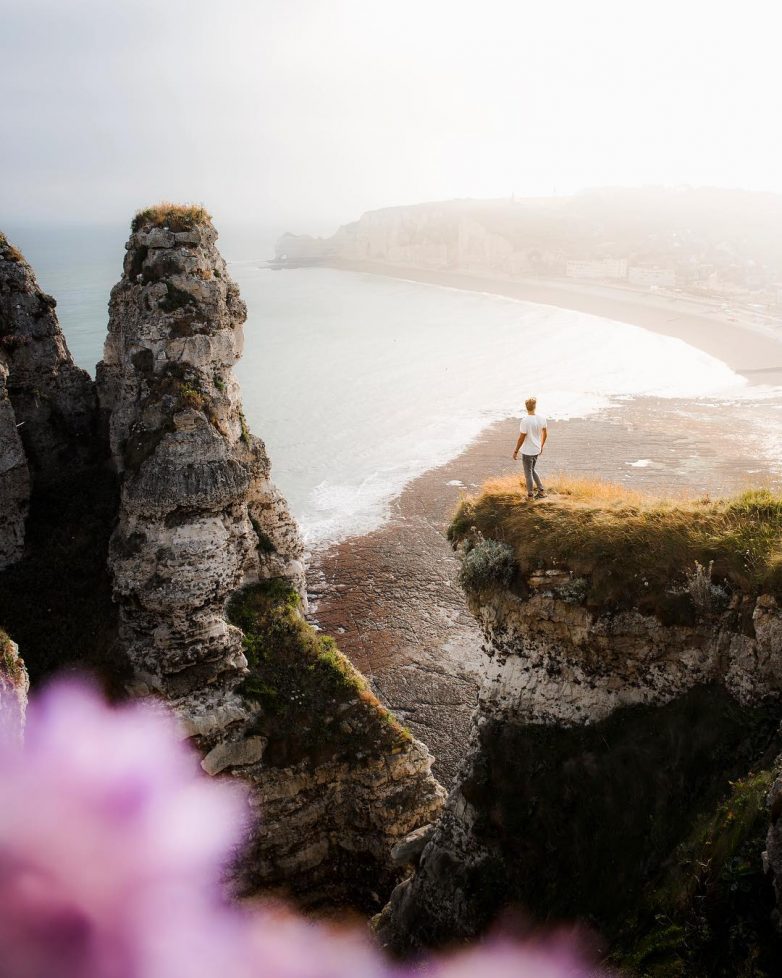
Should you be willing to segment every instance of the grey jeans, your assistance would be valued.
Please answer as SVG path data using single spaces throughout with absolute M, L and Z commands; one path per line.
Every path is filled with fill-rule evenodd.
M 522 454 L 523 468 L 526 481 L 528 495 L 532 495 L 533 491 L 533 480 L 538 489 L 542 491 L 543 487 L 541 480 L 536 471 L 536 463 L 539 455 L 534 455 Z

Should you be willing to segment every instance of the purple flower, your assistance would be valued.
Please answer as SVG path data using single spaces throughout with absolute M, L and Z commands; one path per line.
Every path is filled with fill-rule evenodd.
M 213 939 L 216 927 L 222 932 L 238 925 L 222 904 L 218 883 L 225 857 L 240 836 L 243 812 L 242 798 L 233 790 L 197 775 L 196 758 L 179 744 L 170 720 L 142 704 L 111 710 L 91 691 L 72 685 L 60 685 L 30 705 L 24 750 L 7 749 L 0 753 L 0 959 L 12 978 L 43 976 L 118 978 L 186 974 L 170 967 L 185 950 L 196 946 L 207 962 L 222 945 Z M 187 974 L 209 973 L 200 966 Z
M 391 965 L 356 932 L 334 932 L 277 909 L 243 910 L 227 902 L 219 880 L 243 832 L 246 807 L 241 793 L 229 783 L 204 777 L 194 754 L 179 742 L 172 720 L 159 709 L 139 704 L 110 709 L 91 689 L 71 684 L 58 684 L 30 706 L 24 747 L 0 744 L 0 977 L 5 978 L 402 978 L 404 972 Z M 586 974 L 566 950 L 498 945 L 429 963 L 423 971 L 437 978 L 579 978 Z

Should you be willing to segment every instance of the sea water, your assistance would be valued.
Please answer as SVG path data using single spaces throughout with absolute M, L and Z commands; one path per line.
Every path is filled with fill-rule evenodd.
M 742 399 L 747 394 L 747 382 L 720 361 L 676 339 L 582 313 L 483 294 L 328 268 L 269 270 L 261 260 L 270 250 L 242 243 L 222 247 L 248 307 L 244 355 L 236 369 L 250 428 L 264 439 L 273 465 L 273 475 L 313 547 L 378 527 L 387 514 L 389 503 L 411 479 L 457 455 L 491 422 L 522 412 L 525 397 L 537 395 L 541 412 L 553 420 L 589 415 L 617 396 Z M 121 274 L 124 234 L 121 229 L 71 229 L 61 233 L 24 231 L 15 239 L 35 268 L 42 287 L 56 295 L 61 324 L 76 362 L 93 373 L 105 339 L 108 293 Z

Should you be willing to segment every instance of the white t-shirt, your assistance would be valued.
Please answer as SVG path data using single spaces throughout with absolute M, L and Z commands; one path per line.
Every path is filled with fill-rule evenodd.
M 536 414 L 533 415 L 527 414 L 521 418 L 520 427 L 520 433 L 525 433 L 525 438 L 521 450 L 523 455 L 538 455 L 542 447 L 542 432 L 547 426 L 547 422 L 545 418 Z

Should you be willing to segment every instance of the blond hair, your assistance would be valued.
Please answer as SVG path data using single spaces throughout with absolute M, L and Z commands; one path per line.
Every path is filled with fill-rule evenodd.
M 536 404 L 537 402 L 535 397 L 529 397 L 525 402 L 525 407 L 529 413 L 534 413 L 536 408 Z

